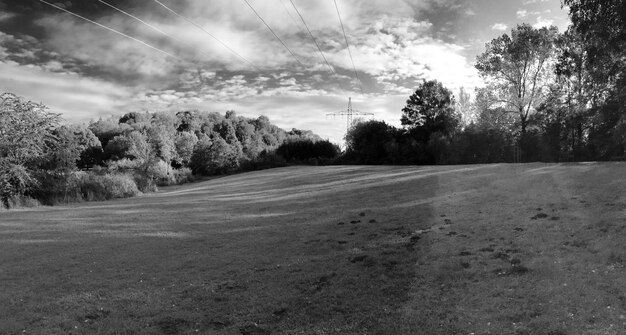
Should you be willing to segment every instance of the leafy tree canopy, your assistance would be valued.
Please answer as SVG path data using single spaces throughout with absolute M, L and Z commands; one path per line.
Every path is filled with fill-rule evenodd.
M 430 81 L 424 81 L 409 98 L 406 105 L 402 110 L 402 114 L 401 121 L 402 125 L 415 129 L 419 129 L 428 133 L 436 132 L 449 133 L 453 131 L 458 125 L 460 121 L 460 117 L 455 113 L 454 106 L 455 102 L 452 92 L 435 79 Z
M 487 43 L 485 52 L 478 56 L 475 66 L 483 78 L 487 80 L 490 90 L 494 92 L 494 98 L 491 108 L 502 107 L 517 114 L 519 118 L 522 136 L 526 131 L 529 115 L 534 112 L 536 108 L 541 101 L 542 93 L 551 74 L 549 63 L 553 57 L 554 43 L 559 30 L 555 27 L 536 29 L 527 24 L 522 24 L 513 29 L 510 36 L 505 34 Z

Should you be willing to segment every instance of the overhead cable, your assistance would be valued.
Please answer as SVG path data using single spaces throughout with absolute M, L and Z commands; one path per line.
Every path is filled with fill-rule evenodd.
M 289 0 L 291 3 L 296 12 L 299 16 L 301 20 L 318 50 L 326 64 L 329 68 L 332 73 L 336 73 L 334 69 L 329 63 L 320 47 L 309 28 L 300 12 L 299 11 L 292 0 Z
M 164 8 L 168 11 L 191 24 L 205 33 L 219 43 L 225 48 L 245 62 L 256 69 L 262 72 L 262 70 L 257 67 L 251 62 L 230 47 L 208 31 L 204 28 L 198 24 L 187 17 L 180 14 L 173 10 L 169 7 L 158 0 L 152 0 Z
M 349 43 L 346 35 L 344 27 L 338 7 L 337 2 L 336 0 L 333 0 L 335 5 L 335 6 L 341 26 L 343 34 L 352 65 L 353 66 L 354 74 L 359 84 L 360 89 L 362 94 L 363 92 L 362 83 L 359 77 L 358 76 L 356 69 L 350 49 Z
M 114 29 L 106 26 L 97 22 L 93 21 L 78 14 L 72 12 L 59 6 L 55 5 L 44 0 L 39 0 L 39 1 L 62 11 L 72 15 L 86 21 L 112 32 L 124 37 L 132 40 L 145 46 L 171 57 L 179 60 L 184 61 L 183 59 L 172 54 L 157 47 L 151 45 L 145 42 Z
M 272 29 L 258 13 L 251 5 L 247 0 L 243 0 L 250 8 L 263 23 L 274 36 L 284 47 L 300 65 L 304 65 L 296 56 L 287 46 L 277 35 Z M 158 0 L 153 0 L 156 1 Z
M 174 40 L 181 44 L 190 49 L 194 49 L 195 47 L 184 41 L 172 35 L 165 32 L 159 28 L 137 17 L 106 2 L 102 0 L 99 0 L 99 2 L 104 4 L 115 10 L 132 18 L 147 26 L 153 30 L 161 34 L 162 35 Z M 213 56 L 205 52 L 202 53 L 209 57 Z
M 287 7 L 284 3 L 283 0 L 279 0 L 281 4 L 285 11 L 297 27 L 301 25 L 295 19 L 289 11 Z

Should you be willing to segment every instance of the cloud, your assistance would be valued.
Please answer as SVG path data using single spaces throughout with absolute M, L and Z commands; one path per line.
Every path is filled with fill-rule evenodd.
M 492 30 L 501 31 L 505 31 L 509 28 L 508 27 L 506 24 L 502 23 L 495 23 L 491 28 Z
M 541 17 L 540 15 L 539 17 L 537 17 L 536 21 L 533 25 L 533 27 L 537 29 L 540 28 L 545 27 L 549 27 L 553 25 L 554 24 L 554 20 Z
M 546 2 L 551 0 L 523 0 L 522 4 L 525 5 L 533 4 L 535 3 L 542 2 Z
M 14 62 L 0 62 L 0 91 L 14 93 L 28 100 L 42 102 L 50 108 L 52 112 L 61 113 L 66 120 L 73 121 L 84 121 L 102 115 L 110 114 L 121 110 L 131 95 L 131 89 L 100 80 L 86 78 L 75 74 L 66 74 L 49 72 L 45 67 L 31 66 L 22 66 Z
M 7 21 L 12 18 L 15 17 L 15 14 L 8 12 L 0 12 L 0 22 L 5 21 Z

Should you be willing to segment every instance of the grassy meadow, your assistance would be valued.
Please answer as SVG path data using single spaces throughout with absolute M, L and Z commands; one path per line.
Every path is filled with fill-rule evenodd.
M 418 167 L 358 166 L 288 167 L 216 178 L 196 183 L 162 188 L 160 192 L 130 199 L 6 211 L 0 211 L 0 334 L 521 334 L 626 334 L 626 163 L 543 164 L 537 163 Z

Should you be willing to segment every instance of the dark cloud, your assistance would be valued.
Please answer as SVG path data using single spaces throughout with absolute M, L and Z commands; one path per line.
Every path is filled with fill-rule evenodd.
M 432 25 L 432 30 L 436 37 L 445 41 L 450 41 L 454 40 L 453 36 L 455 36 L 464 28 L 459 24 L 465 16 L 466 18 L 469 8 L 469 2 L 461 0 L 429 0 L 418 5 L 413 5 L 416 13 L 415 20 L 422 21 L 429 21 Z

